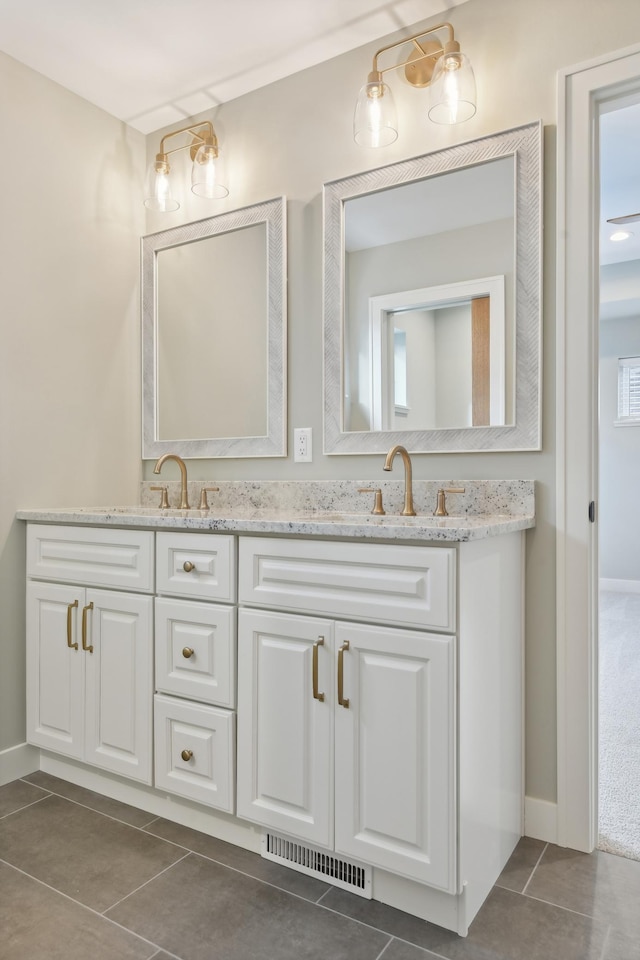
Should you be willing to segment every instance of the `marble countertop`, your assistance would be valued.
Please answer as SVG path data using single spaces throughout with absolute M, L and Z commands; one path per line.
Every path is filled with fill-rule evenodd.
M 449 516 L 444 518 L 429 516 L 404 517 L 396 515 L 375 516 L 370 514 L 311 512 L 295 515 L 261 511 L 238 513 L 232 517 L 218 516 L 215 511 L 181 510 L 134 506 L 130 507 L 102 507 L 19 510 L 16 515 L 18 519 L 34 522 L 139 528 L 158 530 L 198 530 L 224 533 L 267 534 L 416 541 L 469 541 L 531 528 L 536 524 L 534 514 L 512 515 Z
M 404 482 L 368 478 L 363 480 L 295 481 L 188 481 L 188 496 L 190 504 L 199 504 L 202 487 L 207 487 L 210 509 L 175 509 L 181 498 L 180 482 L 172 480 L 163 481 L 172 508 L 162 510 L 158 505 L 157 481 L 141 481 L 140 504 L 135 506 L 103 506 L 19 510 L 18 519 L 41 523 L 78 524 L 159 530 L 196 530 L 234 533 L 413 541 L 470 541 L 530 528 L 535 525 L 535 499 L 534 482 L 525 480 L 466 480 L 414 481 L 413 490 L 416 517 L 401 517 L 404 495 Z M 440 488 L 457 490 L 447 496 L 448 517 L 433 517 Z M 372 515 L 373 487 L 381 489 L 386 515 Z

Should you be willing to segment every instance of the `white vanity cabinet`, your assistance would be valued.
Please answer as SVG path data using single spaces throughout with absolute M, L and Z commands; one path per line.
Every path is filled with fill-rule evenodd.
M 428 546 L 242 537 L 239 551 L 238 722 L 237 814 L 281 835 L 302 840 L 373 867 L 373 896 L 464 934 L 522 833 L 522 540 L 518 534 L 447 546 Z
M 139 531 L 103 530 L 47 525 L 28 525 L 27 542 L 27 738 L 30 743 L 148 784 L 152 781 L 152 728 L 153 600 L 148 594 L 153 588 L 153 534 Z
M 156 537 L 155 662 L 155 786 L 169 792 L 230 813 L 235 811 L 236 614 L 236 541 L 234 537 L 206 534 L 158 532 Z
M 46 750 L 41 768 L 222 838 L 272 856 L 290 864 L 331 863 L 307 868 L 336 882 L 344 867 L 366 877 L 358 892 L 463 935 L 489 893 L 523 831 L 522 714 L 524 529 L 497 520 L 478 533 L 477 522 L 460 522 L 456 540 L 421 540 L 372 539 L 372 526 L 362 522 L 351 536 L 327 538 L 327 522 L 314 529 L 278 520 L 224 533 L 202 527 L 191 530 L 147 529 L 149 517 L 141 515 L 138 527 L 116 526 L 111 516 L 56 523 L 29 513 L 27 532 L 27 741 Z

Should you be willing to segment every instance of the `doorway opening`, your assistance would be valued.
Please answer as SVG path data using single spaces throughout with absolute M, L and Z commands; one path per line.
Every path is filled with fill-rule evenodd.
M 599 463 L 598 592 L 598 847 L 608 852 L 640 860 L 640 95 L 625 96 L 601 106 L 599 119 L 600 203 L 599 274 L 599 390 L 598 459 Z

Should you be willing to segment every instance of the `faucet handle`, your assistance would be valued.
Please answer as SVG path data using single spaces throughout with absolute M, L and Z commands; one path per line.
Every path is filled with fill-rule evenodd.
M 209 505 L 207 497 L 207 492 L 215 492 L 219 491 L 219 487 L 203 487 L 201 490 L 201 494 L 199 506 L 199 510 L 209 510 Z
M 159 505 L 160 509 L 169 509 L 168 490 L 166 486 L 151 486 L 150 491 L 161 492 L 161 497 Z
M 448 516 L 448 512 L 446 508 L 446 494 L 456 494 L 465 492 L 465 487 L 459 487 L 457 488 L 442 488 L 437 491 L 437 505 L 433 515 L 436 516 Z
M 383 507 L 382 494 L 382 490 L 379 488 L 358 488 L 358 493 L 374 493 L 375 496 L 373 509 L 371 511 L 372 514 L 377 515 L 384 515 L 385 511 Z

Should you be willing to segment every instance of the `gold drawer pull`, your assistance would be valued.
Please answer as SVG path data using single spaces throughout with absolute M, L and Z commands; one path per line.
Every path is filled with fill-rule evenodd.
M 77 651 L 78 649 L 78 642 L 72 643 L 72 612 L 74 608 L 78 608 L 79 604 L 77 598 L 72 604 L 68 604 L 67 613 L 67 643 L 68 647 Z
M 181 753 L 181 757 L 183 761 L 187 762 L 191 760 L 193 756 L 193 751 L 189 749 L 184 749 Z
M 194 654 L 194 649 L 189 647 L 184 647 L 182 651 L 182 653 L 183 657 L 187 659 L 191 658 Z
M 192 572 L 195 568 L 195 564 L 188 560 L 186 560 L 183 564 L 183 570 L 187 573 L 188 573 Z
M 344 680 L 343 671 L 344 673 L 344 652 L 349 650 L 350 645 L 349 641 L 345 641 L 339 649 L 338 654 L 338 704 L 348 709 L 350 703 L 349 698 L 344 698 L 343 694 Z
M 82 649 L 87 652 L 92 653 L 94 649 L 92 644 L 87 646 L 87 614 L 89 610 L 93 610 L 94 606 L 93 602 L 91 602 L 83 607 L 82 618 Z
M 325 699 L 324 693 L 319 693 L 318 690 L 318 651 L 320 646 L 324 645 L 324 637 L 321 636 L 313 645 L 312 664 L 312 674 L 313 694 L 313 698 L 323 703 Z

